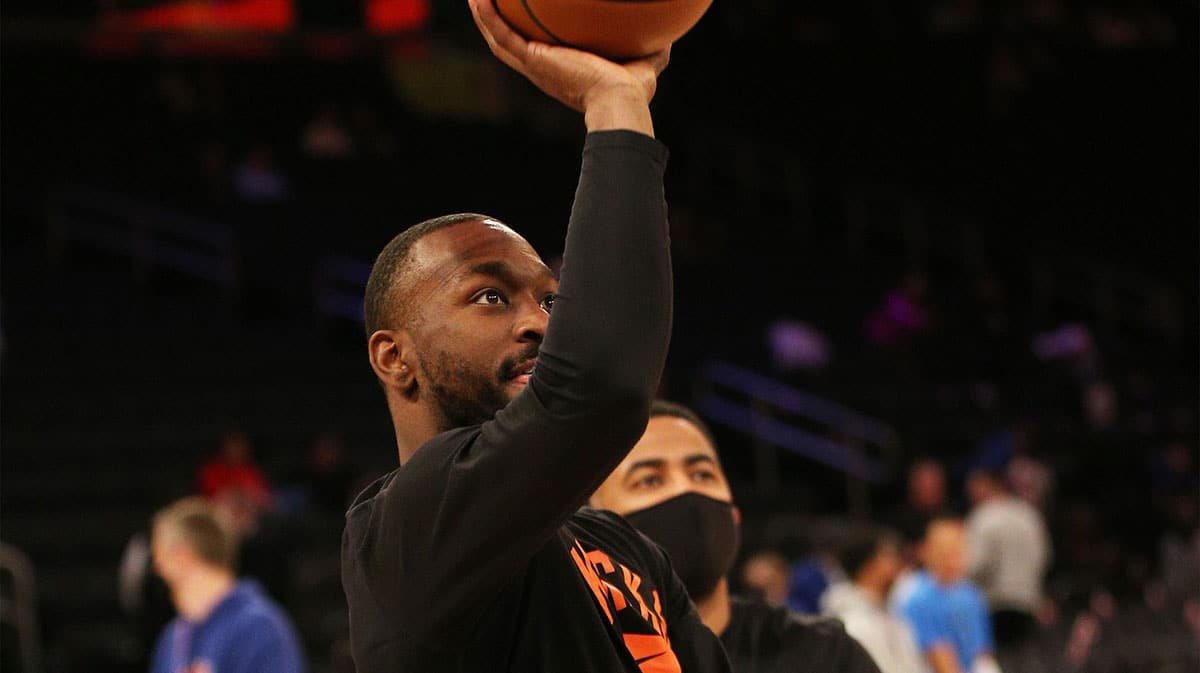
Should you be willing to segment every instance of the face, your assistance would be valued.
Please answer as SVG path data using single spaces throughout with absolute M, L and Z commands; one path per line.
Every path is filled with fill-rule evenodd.
M 909 485 L 911 502 L 920 509 L 935 509 L 941 506 L 945 497 L 945 481 L 942 469 L 934 463 L 923 463 L 913 468 L 910 474 L 910 481 Z
M 528 385 L 547 326 L 558 283 L 551 272 L 527 242 L 503 224 L 491 219 L 465 222 L 430 233 L 415 244 L 410 254 L 416 262 L 411 336 L 415 350 L 416 380 L 441 416 L 443 429 L 474 425 L 488 420 Z
M 899 547 L 896 543 L 885 542 L 880 547 L 876 555 L 872 560 L 873 568 L 883 579 L 886 586 L 891 586 L 904 568 L 904 561 Z
M 953 584 L 966 576 L 966 554 L 964 530 L 961 524 L 946 522 L 931 525 L 925 544 L 924 559 L 930 572 L 944 584 Z
M 592 499 L 593 506 L 611 510 L 622 515 L 641 510 L 688 492 L 694 492 L 732 504 L 732 493 L 717 460 L 715 450 L 702 432 L 687 420 L 671 416 L 656 416 L 651 418 L 643 436 L 623 461 L 596 492 Z
M 167 526 L 159 525 L 152 531 L 151 546 L 152 565 L 155 571 L 169 586 L 181 572 L 181 564 L 183 560 L 181 550 L 182 545 L 175 534 Z

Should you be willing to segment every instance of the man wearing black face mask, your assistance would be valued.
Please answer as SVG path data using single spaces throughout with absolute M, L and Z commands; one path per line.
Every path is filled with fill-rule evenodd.
M 730 596 L 726 576 L 737 559 L 740 517 L 718 459 L 710 432 L 698 416 L 683 406 L 660 400 L 655 402 L 645 433 L 624 460 L 591 497 L 592 507 L 615 511 L 666 550 L 706 626 L 720 636 L 735 673 L 878 673 L 878 668 L 863 647 L 835 620 L 807 618 L 753 599 Z

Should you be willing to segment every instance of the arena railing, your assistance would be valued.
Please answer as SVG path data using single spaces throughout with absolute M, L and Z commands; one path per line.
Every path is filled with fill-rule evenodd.
M 756 487 L 762 495 L 771 495 L 780 489 L 779 449 L 785 450 L 836 470 L 844 475 L 852 514 L 865 517 L 869 512 L 868 484 L 882 482 L 890 478 L 899 456 L 899 440 L 896 430 L 886 423 L 828 399 L 726 361 L 710 360 L 699 369 L 695 382 L 695 401 L 699 412 L 710 421 L 750 436 L 754 446 Z
M 359 322 L 364 321 L 363 308 L 364 289 L 371 271 L 371 263 L 366 261 L 343 255 L 330 255 L 319 260 L 314 272 L 313 283 L 314 304 L 320 318 L 336 318 Z
M 155 267 L 170 269 L 214 284 L 231 293 L 236 293 L 241 286 L 235 234 L 229 225 L 176 212 L 116 193 L 84 187 L 59 188 L 49 201 L 48 238 L 50 257 L 53 263 L 61 264 L 71 245 L 81 245 L 133 260 L 136 274 L 144 276 Z

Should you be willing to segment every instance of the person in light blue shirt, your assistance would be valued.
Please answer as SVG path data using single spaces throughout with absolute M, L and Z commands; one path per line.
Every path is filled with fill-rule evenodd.
M 993 655 L 994 647 L 991 625 L 986 600 L 980 590 L 966 578 L 964 526 L 959 519 L 938 519 L 930 523 L 922 547 L 922 556 L 925 568 L 917 574 L 905 597 L 898 607 L 900 615 L 912 626 L 919 647 L 933 673 L 986 673 L 998 671 Z
M 236 538 L 210 504 L 201 498 L 186 498 L 164 509 L 155 517 L 151 544 L 154 567 L 169 588 L 178 616 L 163 629 L 151 661 L 150 673 L 305 673 L 304 653 L 292 624 L 281 608 L 268 598 L 259 585 L 251 580 L 238 581 L 235 574 Z

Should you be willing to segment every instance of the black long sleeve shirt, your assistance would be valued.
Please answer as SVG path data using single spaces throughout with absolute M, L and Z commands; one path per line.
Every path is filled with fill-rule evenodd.
M 612 672 L 727 671 L 729 666 L 718 639 L 703 625 L 663 552 L 615 515 L 580 507 L 641 436 L 666 355 L 670 329 L 672 283 L 662 178 L 667 152 L 657 140 L 627 130 L 589 133 L 568 231 L 559 291 L 533 377 L 525 390 L 487 423 L 441 434 L 422 445 L 404 465 L 367 488 L 349 509 L 343 540 L 343 583 L 349 604 L 352 651 L 359 673 L 406 671 L 545 671 Z
M 756 599 L 731 597 L 731 620 L 720 638 L 737 673 L 880 673 L 879 668 L 861 644 L 848 634 L 841 623 L 835 619 L 804 616 L 783 608 L 772 607 Z

